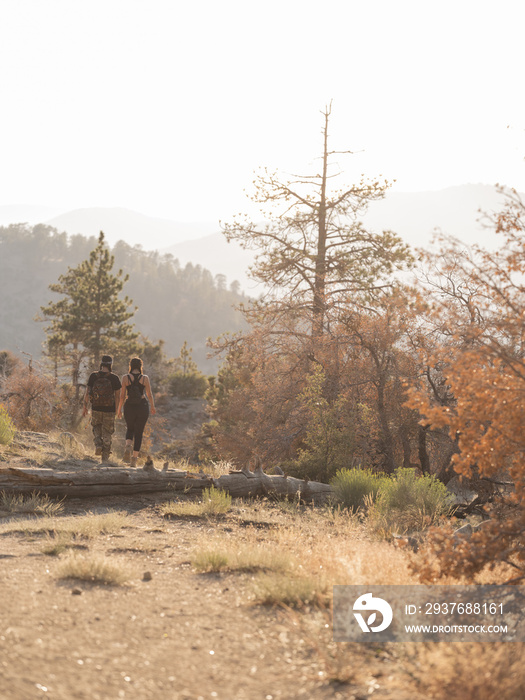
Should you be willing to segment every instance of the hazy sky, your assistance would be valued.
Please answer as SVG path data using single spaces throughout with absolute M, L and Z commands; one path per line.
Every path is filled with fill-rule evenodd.
M 525 191 L 525 97 L 522 86 L 525 3 L 520 1 L 297 0 L 146 0 L 0 0 L 0 204 L 41 204 L 63 209 L 96 206 L 126 207 L 150 215 L 185 221 L 223 220 L 248 207 L 242 190 L 250 187 L 255 168 L 266 166 L 292 172 L 312 170 L 321 147 L 321 109 L 332 99 L 331 147 L 360 152 L 341 161 L 351 183 L 361 172 L 396 179 L 396 190 L 419 191 L 466 183 L 505 183 Z

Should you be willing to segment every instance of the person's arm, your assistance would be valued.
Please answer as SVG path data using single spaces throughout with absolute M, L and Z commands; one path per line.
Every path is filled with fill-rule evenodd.
M 122 415 L 122 410 L 123 406 L 126 396 L 126 387 L 128 383 L 128 377 L 126 374 L 122 379 L 122 383 L 120 391 L 116 393 L 116 405 L 118 405 L 117 414 L 117 418 L 121 419 Z
M 154 404 L 154 400 L 151 389 L 149 378 L 147 375 L 144 375 L 144 385 L 146 392 L 150 405 L 150 409 L 151 415 L 156 415 L 156 409 Z

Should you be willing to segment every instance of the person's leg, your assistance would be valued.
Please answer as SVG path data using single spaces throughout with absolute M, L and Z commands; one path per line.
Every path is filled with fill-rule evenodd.
M 133 441 L 127 439 L 125 444 L 125 448 L 123 456 L 123 462 L 129 465 L 131 458 Z
M 91 421 L 93 434 L 94 438 L 95 452 L 96 455 L 101 455 L 103 450 L 102 427 L 103 413 L 99 411 L 92 411 Z
M 132 465 L 136 465 L 142 442 L 143 434 L 149 415 L 149 405 L 146 401 L 137 406 L 136 417 L 134 427 L 134 441 L 133 448 Z
M 134 456 L 138 456 L 142 443 L 144 429 L 149 416 L 149 404 L 145 402 L 140 404 L 138 408 L 135 424 L 134 445 L 133 444 Z
M 103 443 L 102 452 L 102 461 L 107 461 L 111 452 L 112 437 L 115 429 L 115 412 L 104 412 L 103 414 L 102 429 L 102 439 Z
M 134 406 L 124 403 L 124 416 L 126 423 L 126 441 L 124 455 L 122 460 L 126 463 L 130 463 L 131 458 L 133 441 L 134 433 Z

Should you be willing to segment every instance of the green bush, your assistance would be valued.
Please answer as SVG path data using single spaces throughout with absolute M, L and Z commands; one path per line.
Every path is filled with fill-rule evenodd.
M 181 398 L 200 398 L 204 397 L 209 385 L 207 377 L 198 372 L 186 374 L 182 372 L 176 372 L 169 377 L 169 390 L 172 395 Z
M 386 533 L 396 532 L 400 534 L 416 531 L 420 531 L 435 523 L 450 510 L 451 497 L 444 484 L 429 475 L 417 476 L 414 469 L 406 468 L 401 468 L 396 470 L 393 478 L 384 479 L 379 493 L 370 515 L 371 522 L 376 528 Z
M 375 473 L 367 469 L 354 468 L 352 469 L 343 469 L 339 470 L 331 482 L 335 494 L 337 498 L 341 503 L 343 507 L 353 511 L 357 510 L 365 505 L 365 499 L 368 501 L 375 501 L 381 488 L 388 479 L 383 475 Z
M 323 369 L 319 365 L 307 379 L 305 388 L 298 398 L 304 429 L 303 446 L 298 450 L 297 457 L 286 466 L 290 475 L 328 483 L 338 471 L 346 468 L 350 464 L 360 464 L 362 455 L 363 437 L 370 433 L 370 416 L 367 407 L 361 404 L 351 404 L 344 394 L 330 400 L 325 396 L 326 377 Z
M 425 475 L 417 476 L 413 468 L 398 468 L 395 473 L 393 479 L 385 479 L 381 494 L 381 501 L 386 507 L 402 510 L 409 506 L 414 505 L 430 512 L 445 509 L 446 503 L 449 499 L 449 493 L 444 484 L 433 477 Z
M 16 432 L 14 425 L 8 413 L 6 408 L 0 404 L 0 444 L 5 445 L 9 445 L 11 442 Z

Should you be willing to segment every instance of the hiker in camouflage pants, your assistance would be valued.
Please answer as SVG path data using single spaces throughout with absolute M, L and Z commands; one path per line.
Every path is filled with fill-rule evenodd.
M 112 436 L 115 430 L 115 413 L 111 413 L 92 410 L 92 427 L 94 438 L 94 443 L 96 450 L 105 455 L 105 454 L 109 455 L 111 451 Z
M 99 371 L 91 374 L 88 381 L 85 393 L 83 415 L 87 415 L 88 409 L 91 403 L 92 425 L 95 447 L 95 454 L 101 456 L 103 462 L 108 462 L 111 451 L 112 436 L 115 430 L 115 424 L 116 406 L 120 396 L 121 383 L 119 377 L 112 372 L 112 357 L 108 355 L 103 355 Z

